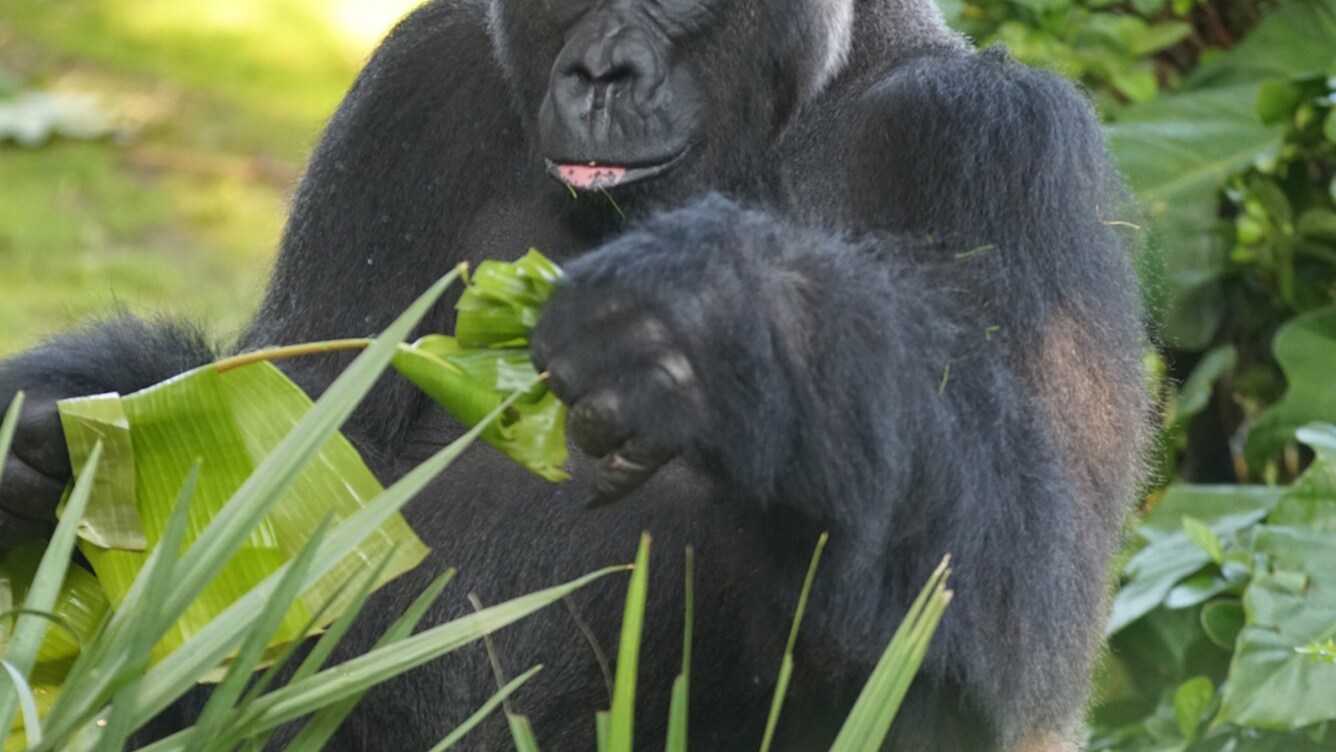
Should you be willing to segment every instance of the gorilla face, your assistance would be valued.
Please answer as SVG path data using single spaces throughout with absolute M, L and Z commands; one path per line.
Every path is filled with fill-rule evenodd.
M 701 126 L 707 108 L 691 58 L 685 52 L 698 19 L 720 0 L 656 3 L 621 0 L 583 10 L 565 35 L 564 44 L 553 63 L 538 119 L 538 145 L 551 175 L 579 190 L 594 190 L 629 184 L 662 175 L 682 162 L 701 135 Z
M 852 17 L 853 0 L 491 0 L 491 33 L 495 52 L 510 80 L 518 109 L 530 120 L 536 155 L 550 176 L 579 191 L 624 190 L 639 197 L 667 197 L 691 186 L 727 184 L 726 169 L 736 172 L 763 156 L 772 137 L 803 97 L 818 89 L 843 58 Z

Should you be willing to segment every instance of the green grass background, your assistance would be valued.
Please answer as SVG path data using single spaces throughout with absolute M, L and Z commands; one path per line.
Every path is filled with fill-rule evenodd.
M 0 143 L 0 356 L 29 346 L 84 319 L 123 307 L 139 313 L 162 312 L 198 319 L 223 337 L 236 332 L 245 323 L 261 292 L 294 184 L 321 128 L 375 42 L 415 0 L 1 0 L 0 5 L 0 68 L 32 89 L 97 93 L 108 109 L 134 126 L 136 135 L 123 142 L 56 140 L 34 150 Z

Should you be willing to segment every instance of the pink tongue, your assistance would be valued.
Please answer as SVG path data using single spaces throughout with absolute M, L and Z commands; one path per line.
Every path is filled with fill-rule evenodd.
M 583 189 L 594 189 L 615 186 L 623 180 L 627 171 L 626 167 L 603 165 L 596 166 L 569 164 L 563 164 L 558 167 L 561 179 L 569 185 Z

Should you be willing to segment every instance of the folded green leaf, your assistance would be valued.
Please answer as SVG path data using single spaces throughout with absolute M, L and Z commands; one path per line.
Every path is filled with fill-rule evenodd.
M 204 459 L 186 533 L 186 544 L 193 542 L 260 462 L 311 408 L 310 398 L 269 363 L 257 363 L 223 372 L 209 365 L 129 396 L 105 395 L 61 402 L 61 411 L 75 467 L 80 466 L 87 437 L 106 430 L 108 422 L 87 417 L 123 414 L 127 438 L 132 440 L 132 456 L 119 458 L 136 469 L 133 496 L 123 484 L 98 484 L 93 497 L 104 510 L 136 510 L 148 545 L 156 544 L 163 532 L 180 482 L 200 456 Z M 177 647 L 244 593 L 297 554 L 312 529 L 328 513 L 342 520 L 383 490 L 349 442 L 338 434 L 330 438 L 246 543 L 154 649 L 158 659 Z M 302 596 L 283 620 L 271 648 L 299 638 L 312 610 L 328 599 L 335 599 L 320 627 L 336 618 L 347 605 L 342 586 L 353 570 L 381 557 L 400 544 L 381 584 L 409 570 L 425 557 L 426 549 L 401 518 L 395 517 L 362 545 L 361 549 Z M 120 603 L 148 556 L 142 551 L 109 549 L 86 542 L 81 546 L 112 602 Z

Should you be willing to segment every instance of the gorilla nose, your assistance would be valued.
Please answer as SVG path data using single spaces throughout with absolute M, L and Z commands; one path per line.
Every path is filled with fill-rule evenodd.
M 661 78 L 657 70 L 657 59 L 652 49 L 635 39 L 623 34 L 613 34 L 585 47 L 572 56 L 559 68 L 569 93 L 577 100 L 583 100 L 588 108 L 595 111 L 608 108 L 613 100 L 629 93 L 634 95 L 637 104 L 641 104 L 651 95 Z

